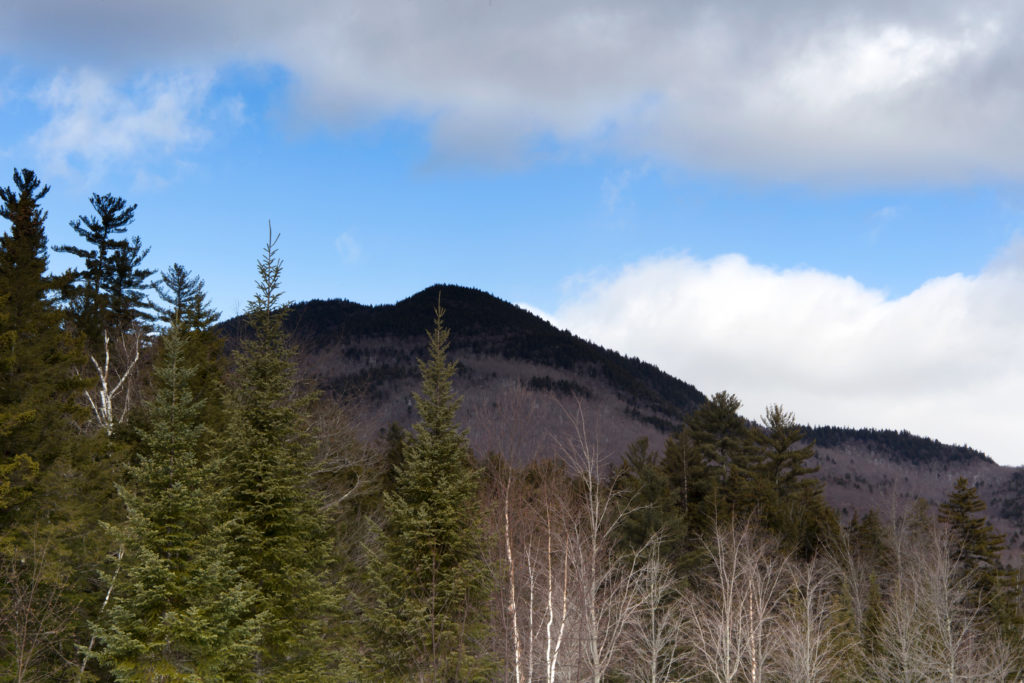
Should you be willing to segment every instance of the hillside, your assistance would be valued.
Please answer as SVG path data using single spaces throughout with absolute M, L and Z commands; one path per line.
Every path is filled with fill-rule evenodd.
M 448 285 L 431 287 L 393 305 L 367 306 L 343 300 L 316 300 L 294 305 L 286 323 L 300 347 L 303 370 L 328 394 L 345 403 L 369 439 L 393 421 L 408 427 L 415 417 L 411 399 L 419 380 L 416 361 L 425 353 L 425 332 L 430 326 L 439 294 L 452 335 L 451 356 L 460 363 L 455 387 L 464 399 L 460 417 L 478 454 L 498 449 L 514 460 L 559 454 L 558 442 L 580 409 L 604 453 L 615 458 L 634 440 L 646 436 L 656 449 L 706 397 L 695 387 L 639 359 L 625 357 L 558 329 L 536 315 L 479 290 Z M 905 432 L 820 426 L 806 430 L 817 446 L 820 479 L 825 483 L 827 499 L 846 517 L 874 508 L 885 512 L 920 497 L 936 502 L 942 500 L 960 475 L 972 481 L 989 505 L 990 518 L 1018 549 L 1024 540 L 1024 470 L 1000 466 L 983 454 L 966 446 L 952 446 Z M 237 319 L 224 324 L 230 335 L 239 331 Z

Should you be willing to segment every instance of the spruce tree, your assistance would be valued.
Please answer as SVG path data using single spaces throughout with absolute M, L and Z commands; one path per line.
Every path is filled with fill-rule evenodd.
M 193 274 L 181 264 L 176 263 L 160 273 L 161 278 L 155 287 L 160 298 L 166 305 L 155 307 L 160 320 L 168 324 L 179 320 L 184 331 L 189 332 L 207 330 L 219 319 L 220 315 L 210 307 L 206 297 L 204 280 Z
M 472 461 L 466 432 L 456 427 L 455 418 L 460 401 L 451 387 L 456 364 L 447 360 L 449 332 L 443 325 L 443 309 L 437 304 L 434 328 L 429 334 L 429 359 L 420 363 L 422 390 L 415 398 L 419 418 L 405 444 L 393 488 L 385 493 L 385 520 L 377 550 L 371 559 L 368 573 L 372 599 L 366 613 L 367 641 L 366 676 L 377 678 L 439 681 L 487 679 L 492 663 L 485 652 L 488 592 L 491 578 L 484 559 L 476 470 Z
M 234 539 L 239 571 L 257 590 L 256 612 L 265 614 L 254 672 L 261 680 L 303 680 L 316 677 L 326 662 L 326 625 L 334 604 L 327 573 L 331 550 L 324 518 L 311 486 L 311 465 L 314 447 L 308 431 L 310 395 L 302 393 L 296 379 L 295 355 L 282 327 L 281 288 L 282 261 L 276 257 L 276 238 L 271 234 L 258 267 L 257 291 L 246 312 L 252 336 L 244 340 L 235 356 L 235 377 L 225 402 L 226 426 L 221 449 L 224 455 L 223 472 L 229 492 L 229 513 L 238 522 Z
M 64 316 L 53 300 L 63 281 L 47 275 L 48 262 L 47 243 L 44 228 L 46 213 L 39 204 L 49 190 L 30 169 L 13 172 L 14 188 L 0 188 L 0 216 L 10 222 L 10 231 L 0 235 L 0 489 L 6 489 L 0 509 L 0 539 L 16 520 L 5 516 L 3 508 L 8 508 L 8 514 L 15 514 L 14 502 L 22 502 L 31 494 L 28 486 L 37 470 L 46 470 L 69 445 L 72 418 L 77 412 L 73 399 L 82 384 L 74 378 L 73 367 L 78 358 L 76 344 L 64 328 Z M 21 515 L 27 522 L 32 515 Z
M 195 367 L 190 386 L 194 395 L 203 401 L 204 421 L 212 427 L 220 429 L 223 418 L 223 392 L 222 381 L 226 371 L 222 339 L 213 326 L 221 316 L 208 302 L 204 281 L 180 264 L 176 263 L 161 273 L 161 280 L 156 286 L 158 296 L 166 305 L 156 307 L 159 320 L 168 325 L 177 324 L 184 347 L 183 352 L 188 364 Z
M 76 606 L 80 613 L 95 614 L 99 601 L 95 584 L 96 570 L 106 549 L 96 520 L 111 510 L 114 471 L 108 458 L 99 456 L 105 445 L 89 434 L 82 434 L 76 422 L 85 415 L 76 400 L 88 385 L 75 372 L 82 360 L 80 343 L 70 334 L 65 313 L 57 306 L 57 295 L 67 280 L 49 275 L 45 221 L 47 216 L 40 203 L 49 190 L 31 170 L 14 171 L 14 187 L 0 189 L 0 216 L 10 222 L 10 229 L 0 237 L 0 470 L 0 550 L 24 568 L 45 557 L 39 568 L 62 610 Z M 70 636 L 48 658 L 53 663 L 75 657 L 72 639 L 89 638 L 80 632 Z
M 149 427 L 141 435 L 141 448 L 120 492 L 128 513 L 125 521 L 112 529 L 124 552 L 109 607 L 102 614 L 94 632 L 103 645 L 96 658 L 120 680 L 209 681 L 242 680 L 253 665 L 263 616 L 256 607 L 257 592 L 236 568 L 238 561 L 232 541 L 236 523 L 226 516 L 225 492 L 217 487 L 215 461 L 210 456 L 210 437 L 201 419 L 203 402 L 195 400 L 189 387 L 193 369 L 185 364 L 185 340 L 177 323 L 167 333 L 155 374 L 158 388 L 155 399 L 149 407 Z

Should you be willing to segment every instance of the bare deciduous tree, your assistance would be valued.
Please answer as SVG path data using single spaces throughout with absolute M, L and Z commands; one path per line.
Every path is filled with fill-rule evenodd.
M 682 662 L 682 642 L 684 631 L 682 595 L 678 588 L 678 580 L 670 566 L 660 559 L 657 547 L 661 542 L 655 538 L 645 560 L 634 576 L 633 583 L 637 605 L 626 633 L 626 652 L 623 661 L 623 670 L 631 680 L 656 682 L 674 680 Z
M 958 554 L 947 529 L 937 524 L 928 511 L 917 509 L 909 516 L 897 519 L 892 532 L 896 558 L 893 577 L 885 599 L 880 630 L 882 642 L 887 645 L 869 661 L 869 670 L 872 676 L 901 681 L 943 681 L 1006 680 L 1013 670 L 1017 655 L 1003 642 L 994 625 L 985 620 L 981 606 L 972 604 L 969 598 L 972 576 L 958 568 Z
M 102 360 L 95 355 L 89 355 L 89 360 L 96 373 L 97 384 L 84 392 L 96 423 L 109 435 L 113 432 L 114 427 L 125 419 L 133 403 L 138 366 L 141 356 L 142 330 L 136 326 L 128 330 L 117 333 L 112 340 L 109 330 L 103 330 L 103 347 Z
M 579 612 L 578 641 L 580 656 L 586 675 L 595 683 L 602 680 L 622 648 L 624 633 L 639 606 L 634 585 L 643 549 L 622 553 L 615 548 L 615 534 L 630 510 L 628 505 L 618 500 L 614 481 L 606 481 L 601 474 L 609 465 L 588 431 L 582 404 L 578 402 L 575 413 L 566 412 L 570 427 L 568 439 L 559 440 L 559 447 L 575 478 L 579 512 L 568 529 L 567 541 Z
M 4 680 L 22 682 L 53 679 L 55 668 L 74 665 L 68 658 L 73 655 L 68 646 L 74 625 L 75 607 L 67 602 L 65 578 L 59 575 L 51 575 L 53 569 L 47 562 L 47 548 L 34 546 L 29 554 L 19 557 L 8 555 L 0 555 L 0 663 L 7 661 L 10 668 L 3 676 Z
M 784 594 L 784 581 L 788 560 L 774 541 L 758 534 L 751 523 L 729 522 L 717 526 L 712 535 L 703 542 L 710 561 L 709 571 L 686 598 L 690 667 L 698 674 L 720 683 L 743 680 L 755 683 L 770 677 L 773 651 L 777 644 L 779 606 Z
M 847 661 L 853 642 L 846 627 L 839 618 L 836 603 L 839 574 L 835 563 L 828 557 L 815 556 L 808 562 L 790 562 L 788 592 L 779 632 L 779 645 L 776 657 L 777 667 L 782 677 L 788 681 L 809 683 L 837 680 Z

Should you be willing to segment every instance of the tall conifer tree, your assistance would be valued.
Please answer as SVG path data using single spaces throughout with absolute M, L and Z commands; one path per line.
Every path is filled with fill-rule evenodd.
M 224 492 L 217 488 L 215 462 L 210 456 L 210 438 L 201 419 L 203 402 L 195 400 L 189 387 L 194 369 L 186 365 L 183 336 L 177 323 L 169 329 L 155 373 L 158 386 L 157 396 L 149 408 L 150 426 L 142 432 L 137 464 L 129 469 L 126 483 L 120 491 L 128 513 L 126 521 L 113 529 L 124 551 L 111 602 L 94 631 L 103 645 L 97 658 L 121 680 L 208 681 L 239 680 L 252 668 L 263 615 L 255 610 L 257 591 L 240 574 L 232 541 L 236 522 L 226 517 Z
M 743 519 L 757 508 L 760 495 L 757 472 L 758 452 L 750 426 L 738 413 L 741 403 L 735 395 L 723 391 L 717 393 L 689 417 L 684 434 L 690 440 L 708 468 L 710 483 L 708 494 L 702 502 L 704 509 L 698 512 L 710 518 L 718 517 L 724 520 L 730 518 Z
M 47 213 L 39 205 L 49 190 L 30 169 L 13 172 L 14 188 L 0 188 L 0 216 L 10 222 L 10 231 L 0 235 L 0 492 L 0 529 L 0 538 L 4 537 L 3 508 L 28 497 L 27 485 L 36 469 L 46 469 L 68 445 L 70 417 L 76 414 L 72 397 L 80 385 L 73 377 L 73 365 L 77 359 L 75 342 L 63 328 L 63 313 L 56 307 L 55 296 L 61 285 L 61 279 L 47 276 L 48 258 L 44 225 Z
M 491 576 L 483 561 L 481 519 L 478 502 L 477 477 L 465 432 L 456 426 L 455 417 L 460 401 L 451 387 L 456 364 L 447 360 L 449 331 L 443 325 L 443 309 L 437 305 L 434 328 L 429 334 L 429 360 L 420 362 L 423 389 L 415 398 L 420 419 L 407 439 L 392 491 L 385 492 L 385 520 L 377 554 L 370 560 L 369 577 L 374 601 L 367 611 L 368 643 L 367 674 L 375 677 L 437 681 L 486 679 L 491 663 L 485 653 L 486 609 Z
M 121 237 L 133 221 L 137 204 L 128 205 L 124 199 L 110 194 L 100 195 L 94 193 L 89 199 L 96 216 L 82 216 L 71 222 L 71 226 L 92 248 L 85 248 L 72 245 L 56 246 L 55 251 L 72 254 L 84 260 L 84 270 L 70 272 L 71 282 L 66 285 L 64 294 L 78 326 L 92 346 L 99 346 L 104 332 L 121 332 L 130 328 L 133 323 L 150 320 L 150 305 L 145 291 L 151 286 L 147 281 L 155 271 L 140 266 L 150 249 L 144 249 L 138 236 L 130 238 Z
M 195 371 L 190 382 L 190 387 L 194 395 L 203 401 L 204 421 L 213 428 L 220 428 L 223 417 L 223 380 L 226 370 L 223 348 L 223 340 L 213 326 L 220 317 L 219 313 L 211 307 L 207 299 L 204 281 L 180 264 L 176 263 L 161 273 L 161 281 L 156 286 L 157 293 L 166 305 L 156 307 L 159 319 L 169 325 L 177 324 L 184 343 L 183 355 Z
M 761 419 L 762 427 L 754 431 L 754 437 L 762 452 L 756 470 L 761 481 L 759 505 L 763 523 L 780 536 L 784 543 L 810 559 L 825 542 L 838 536 L 839 524 L 834 512 L 825 501 L 822 482 L 809 476 L 819 469 L 807 463 L 815 454 L 813 444 L 800 445 L 805 436 L 792 414 L 776 404 L 768 407 Z
M 224 473 L 229 492 L 230 513 L 238 522 L 235 538 L 240 573 L 258 590 L 256 610 L 265 615 L 254 674 L 264 680 L 314 680 L 324 665 L 326 624 L 332 609 L 333 595 L 326 582 L 330 551 L 324 517 L 310 485 L 313 445 L 308 432 L 310 395 L 302 393 L 297 385 L 294 352 L 282 327 L 281 290 L 282 261 L 277 257 L 275 237 L 271 234 L 258 267 L 257 293 L 246 311 L 252 335 L 235 355 L 236 375 L 225 404 L 227 422 L 223 441 Z
M 1003 564 L 1002 553 L 1006 548 L 1005 535 L 998 533 L 985 516 L 986 505 L 965 477 L 959 477 L 948 497 L 939 507 L 939 521 L 948 525 L 953 539 L 955 559 L 961 574 L 970 583 L 970 599 L 973 607 L 980 609 L 999 624 L 1007 634 L 1018 640 L 1024 635 L 1024 621 L 1013 605 L 1014 598 L 1022 588 Z

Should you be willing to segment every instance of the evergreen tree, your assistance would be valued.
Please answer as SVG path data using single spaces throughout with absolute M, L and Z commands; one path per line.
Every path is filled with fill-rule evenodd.
M 749 425 L 738 413 L 741 403 L 735 395 L 723 391 L 715 394 L 710 401 L 699 408 L 688 418 L 686 434 L 707 467 L 710 475 L 710 490 L 704 501 L 701 513 L 711 518 L 731 516 L 736 519 L 743 519 L 756 510 L 763 499 L 762 485 L 757 470 L 759 452 Z
M 1006 548 L 1005 536 L 997 532 L 984 515 L 986 508 L 975 487 L 971 486 L 966 478 L 959 477 L 946 501 L 939 506 L 939 521 L 949 526 L 952 535 L 955 558 L 962 576 L 967 577 L 971 585 L 971 597 L 972 606 L 980 609 L 993 618 L 1007 631 L 1015 630 L 1020 631 L 1022 623 L 1007 593 L 1019 591 L 1019 586 L 1012 586 L 1011 574 L 1002 563 L 1001 554 Z
M 71 222 L 71 226 L 92 248 L 85 248 L 69 245 L 55 247 L 56 252 L 69 253 L 84 260 L 84 270 L 70 272 L 71 282 L 65 288 L 64 296 L 79 327 L 94 348 L 101 343 L 104 331 L 120 332 L 129 328 L 134 322 L 150 319 L 150 305 L 145 291 L 151 286 L 147 281 L 155 271 L 141 267 L 141 263 L 148 253 L 137 236 L 130 239 L 119 237 L 127 232 L 127 226 L 133 222 L 137 204 L 128 205 L 124 199 L 108 194 L 102 196 L 94 193 L 89 200 L 97 216 L 81 216 Z
M 287 341 L 282 325 L 281 294 L 282 261 L 276 257 L 276 238 L 271 234 L 258 266 L 257 295 L 248 305 L 247 320 L 254 336 L 244 341 L 235 356 L 235 379 L 226 401 L 227 422 L 222 446 L 225 478 L 229 493 L 230 514 L 237 522 L 235 545 L 241 574 L 257 589 L 256 612 L 265 614 L 255 673 L 262 679 L 297 680 L 312 677 L 324 666 L 326 621 L 333 607 L 333 595 L 327 585 L 330 544 L 319 502 L 310 489 L 313 448 L 308 429 L 310 396 L 298 390 L 293 349 Z
M 224 361 L 223 340 L 213 326 L 221 316 L 212 308 L 207 300 L 204 281 L 179 264 L 175 264 L 161 273 L 161 282 L 157 283 L 156 288 L 159 298 L 167 305 L 156 307 L 159 319 L 169 325 L 177 324 L 183 341 L 183 354 L 189 364 L 195 369 L 189 386 L 195 396 L 202 400 L 205 424 L 220 429 L 223 418 L 222 381 L 226 370 Z
M 14 187 L 0 189 L 0 215 L 10 222 L 10 231 L 0 236 L 0 457 L 0 551 L 24 568 L 36 562 L 59 611 L 68 612 L 73 604 L 83 614 L 94 614 L 99 604 L 94 577 L 106 549 L 96 520 L 111 510 L 114 470 L 108 457 L 102 457 L 106 441 L 80 432 L 76 423 L 84 414 L 75 400 L 87 386 L 74 371 L 81 361 L 79 341 L 71 336 L 64 313 L 56 304 L 56 295 L 67 280 L 47 275 L 48 257 L 44 225 L 46 216 L 39 203 L 48 190 L 31 170 L 14 171 Z M 72 641 L 83 633 L 72 633 L 47 657 L 51 665 L 75 656 Z
M 48 260 L 44 223 L 46 216 L 39 203 L 49 190 L 31 170 L 14 171 L 14 188 L 0 188 L 0 217 L 10 221 L 10 232 L 0 235 L 0 490 L 6 489 L 0 509 L 0 539 L 15 520 L 4 516 L 4 507 L 14 514 L 13 503 L 25 500 L 29 494 L 28 485 L 39 469 L 46 470 L 68 445 L 71 418 L 77 413 L 72 398 L 82 385 L 74 379 L 72 368 L 77 358 L 75 342 L 63 328 L 64 317 L 53 301 L 62 280 L 47 276 Z
M 217 488 L 215 462 L 210 457 L 209 435 L 201 421 L 202 405 L 189 390 L 193 369 L 186 365 L 183 336 L 179 324 L 172 325 L 165 338 L 161 358 L 155 371 L 158 389 L 150 409 L 150 427 L 141 434 L 142 448 L 120 491 L 129 515 L 113 530 L 124 551 L 110 606 L 93 632 L 103 644 L 97 658 L 121 680 L 206 681 L 241 680 L 253 664 L 263 615 L 256 611 L 256 590 L 236 570 L 238 562 L 231 540 L 236 530 L 234 520 L 224 518 L 225 502 L 223 491 Z
M 661 559 L 675 562 L 680 559 L 686 534 L 686 520 L 678 504 L 679 496 L 657 452 L 650 450 L 646 436 L 628 447 L 622 464 L 614 480 L 622 495 L 617 497 L 623 507 L 623 518 L 617 529 L 626 547 L 630 549 L 640 548 L 654 537 L 658 536 Z
M 210 307 L 206 299 L 205 282 L 198 276 L 193 274 L 182 265 L 176 263 L 161 273 L 161 279 L 155 287 L 160 298 L 167 306 L 156 305 L 156 310 L 161 321 L 168 324 L 179 320 L 183 330 L 188 332 L 208 330 L 219 318 L 220 314 Z
M 814 444 L 800 446 L 805 434 L 796 423 L 794 415 L 776 404 L 767 408 L 762 419 L 762 429 L 754 432 L 755 441 L 761 449 L 760 460 L 756 465 L 757 475 L 762 481 L 760 506 L 763 524 L 780 536 L 784 543 L 809 559 L 828 541 L 836 538 L 839 531 L 839 524 L 834 512 L 825 501 L 821 482 L 809 476 L 818 470 L 818 466 L 808 466 L 807 461 L 814 457 Z
M 683 430 L 667 439 L 662 466 L 676 494 L 676 505 L 684 519 L 691 523 L 698 509 L 712 489 L 709 466 L 693 441 L 690 429 L 687 425 Z
M 818 466 L 808 466 L 806 462 L 814 456 L 814 444 L 797 447 L 804 438 L 803 430 L 797 425 L 793 414 L 784 410 L 781 405 L 776 404 L 768 407 L 761 419 L 763 427 L 757 434 L 757 440 L 763 449 L 765 457 L 762 467 L 764 474 L 780 497 L 784 497 L 800 490 L 821 488 L 820 482 L 805 477 L 818 471 Z
M 433 331 L 429 333 L 429 360 L 420 362 L 423 389 L 415 398 L 419 418 L 405 444 L 393 489 L 385 493 L 385 520 L 377 552 L 371 559 L 368 574 L 374 600 L 367 610 L 367 675 L 372 677 L 440 681 L 486 679 L 492 664 L 485 652 L 490 574 L 483 560 L 481 518 L 477 496 L 477 474 L 472 462 L 466 433 L 454 424 L 460 400 L 451 389 L 456 366 L 447 360 L 449 331 L 443 325 L 443 309 L 438 304 Z

